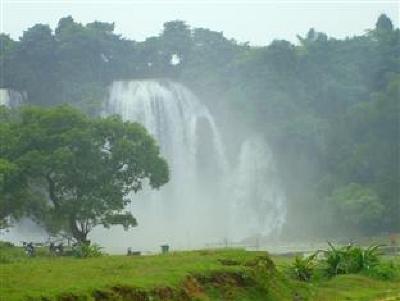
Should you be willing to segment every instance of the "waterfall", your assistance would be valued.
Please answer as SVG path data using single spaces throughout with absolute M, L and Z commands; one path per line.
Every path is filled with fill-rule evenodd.
M 232 175 L 231 190 L 233 194 L 230 218 L 232 231 L 231 236 L 235 239 L 241 239 L 254 236 L 261 237 L 267 236 L 281 228 L 285 221 L 286 213 L 285 200 L 285 196 L 280 186 L 272 152 L 263 138 L 256 135 L 245 140 L 241 146 L 238 165 L 235 171 Z M 245 227 L 234 227 L 239 224 Z
M 9 89 L 2 89 L 4 88 L 0 89 L 0 105 L 4 105 L 10 107 L 16 107 L 22 104 L 26 98 L 26 93 L 21 93 L 17 91 Z
M 240 240 L 252 235 L 267 235 L 276 230 L 282 225 L 285 213 L 283 195 L 277 185 L 272 156 L 266 144 L 259 139 L 244 141 L 237 164 L 229 164 L 225 154 L 225 147 L 215 121 L 208 110 L 191 91 L 181 84 L 167 80 L 137 80 L 114 82 L 110 89 L 110 96 L 105 108 L 104 115 L 119 114 L 125 120 L 136 121 L 144 125 L 159 143 L 162 155 L 167 159 L 171 171 L 170 182 L 157 191 L 153 191 L 147 188 L 136 194 L 131 195 L 132 200 L 131 209 L 139 224 L 133 231 L 125 232 L 116 228 L 105 230 L 98 228 L 92 236 L 93 239 L 114 249 L 131 246 L 143 250 L 153 250 L 163 243 L 171 244 L 175 248 L 187 249 L 204 247 L 208 243 L 220 242 L 226 240 Z

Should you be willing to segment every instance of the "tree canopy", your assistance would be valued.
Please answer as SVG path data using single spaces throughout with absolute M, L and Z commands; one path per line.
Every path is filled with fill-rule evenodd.
M 159 149 L 155 141 L 142 126 L 136 123 L 124 122 L 117 116 L 102 118 L 91 118 L 70 107 L 63 106 L 46 109 L 35 107 L 23 107 L 14 120 L 0 124 L 1 135 L 0 140 L 0 171 L 6 183 L 2 186 L 6 194 L 1 195 L 8 197 L 0 200 L 1 217 L 16 214 L 19 207 L 45 227 L 50 233 L 64 233 L 72 236 L 79 241 L 85 241 L 89 232 L 97 225 L 108 227 L 112 225 L 121 225 L 126 229 L 137 224 L 131 212 L 125 210 L 126 205 L 131 201 L 130 193 L 139 191 L 147 183 L 153 188 L 158 188 L 168 181 L 168 167 L 166 161 L 160 157 Z M 16 202 L 22 206 L 15 206 Z

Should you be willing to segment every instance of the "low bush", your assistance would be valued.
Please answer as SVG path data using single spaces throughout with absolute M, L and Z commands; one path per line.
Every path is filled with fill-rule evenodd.
M 291 265 L 290 270 L 295 279 L 302 281 L 306 281 L 306 282 L 310 281 L 314 273 L 315 268 L 317 264 L 316 257 L 318 253 L 317 253 L 312 254 L 312 255 L 304 257 L 296 256 L 294 263 Z
M 329 249 L 325 250 L 321 250 L 309 256 L 302 258 L 298 256 L 290 267 L 290 271 L 294 278 L 298 280 L 307 282 L 318 275 L 318 277 L 330 277 L 342 274 L 349 274 L 364 273 L 372 277 L 384 280 L 398 279 L 400 268 L 396 266 L 393 262 L 382 262 L 378 259 L 381 254 L 379 245 L 372 245 L 368 248 L 364 248 L 352 244 L 338 248 L 328 241 Z M 323 255 L 321 259 L 318 258 L 320 254 Z
M 74 257 L 83 258 L 98 257 L 104 254 L 101 251 L 102 248 L 98 245 L 97 244 L 93 244 L 81 243 L 74 247 L 73 252 Z
M 386 262 L 382 262 L 376 265 L 372 268 L 366 272 L 367 275 L 377 279 L 384 280 L 396 280 L 400 279 L 400 266 L 396 265 L 393 261 L 388 261 Z
M 328 242 L 330 249 L 323 251 L 325 258 L 323 261 L 326 266 L 325 270 L 329 276 L 334 276 L 340 274 L 358 273 L 364 270 L 370 270 L 375 266 L 379 264 L 379 245 L 373 245 L 365 249 L 359 246 L 356 246 L 352 244 L 342 247 L 335 247 L 332 243 Z

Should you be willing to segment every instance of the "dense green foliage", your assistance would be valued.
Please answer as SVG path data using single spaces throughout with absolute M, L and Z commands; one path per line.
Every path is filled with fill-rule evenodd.
M 300 36 L 298 45 L 276 39 L 269 46 L 253 47 L 227 39 L 221 33 L 202 28 L 191 28 L 182 21 L 167 22 L 159 36 L 150 37 L 143 42 L 129 41 L 113 33 L 114 24 L 95 22 L 84 25 L 77 23 L 70 17 L 62 18 L 54 32 L 46 25 L 38 24 L 28 29 L 17 42 L 5 35 L 0 35 L 1 49 L 0 56 L 1 86 L 27 92 L 29 103 L 51 105 L 65 103 L 73 104 L 92 114 L 96 114 L 100 109 L 101 100 L 107 97 L 107 87 L 113 80 L 127 78 L 164 77 L 177 79 L 192 88 L 209 106 L 218 119 L 234 147 L 235 142 L 256 131 L 264 134 L 273 149 L 289 203 L 287 231 L 297 237 L 301 234 L 334 234 L 345 231 L 345 235 L 399 231 L 400 227 L 400 175 L 399 146 L 400 32 L 385 15 L 380 15 L 374 28 L 363 35 L 339 40 L 312 29 L 304 36 Z
M 379 250 L 379 245 L 373 245 L 367 248 L 363 249 L 362 247 L 350 244 L 350 245 L 342 247 L 335 247 L 331 242 L 329 245 L 330 249 L 323 252 L 325 256 L 324 262 L 326 263 L 326 270 L 329 276 L 333 276 L 341 274 L 358 273 L 364 270 L 371 270 L 380 263 L 378 258 Z
M 303 257 L 297 256 L 295 257 L 294 262 L 291 267 L 291 271 L 293 275 L 297 280 L 304 281 L 310 281 L 312 278 L 316 264 L 315 257 L 316 259 L 317 253 L 307 256 Z
M 140 190 L 143 183 L 148 181 L 152 188 L 157 188 L 168 181 L 168 167 L 166 161 L 160 157 L 159 149 L 155 141 L 142 126 L 136 123 L 124 122 L 117 116 L 105 118 L 90 118 L 72 107 L 62 106 L 46 109 L 35 107 L 22 107 L 10 121 L 0 123 L 0 158 L 2 158 L 1 182 L 0 217 L 12 216 L 18 218 L 19 208 L 25 214 L 31 216 L 41 224 L 51 233 L 63 233 L 81 242 L 87 241 L 87 234 L 99 223 L 105 227 L 112 225 L 121 225 L 126 229 L 137 224 L 131 212 L 125 211 L 125 207 L 130 201 L 128 194 Z
M 381 245 L 371 245 L 368 247 L 363 247 L 359 245 L 350 244 L 346 246 L 335 246 L 329 242 L 329 249 L 317 251 L 311 255 L 302 257 L 296 256 L 294 261 L 290 267 L 289 271 L 295 279 L 308 282 L 312 280 L 316 280 L 326 278 L 347 274 L 355 274 L 362 273 L 378 279 L 389 280 L 400 279 L 400 266 L 398 266 L 392 261 L 381 260 Z

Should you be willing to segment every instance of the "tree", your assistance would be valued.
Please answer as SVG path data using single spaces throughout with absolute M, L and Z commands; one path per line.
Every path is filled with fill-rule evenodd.
M 172 57 L 175 55 L 179 58 L 180 63 L 186 63 L 186 61 L 190 52 L 191 44 L 191 32 L 189 26 L 185 22 L 178 20 L 175 21 L 167 22 L 163 24 L 163 31 L 160 37 L 163 56 L 165 56 L 166 64 L 170 65 Z
M 26 183 L 30 198 L 24 210 L 52 233 L 64 233 L 73 237 L 80 242 L 86 241 L 88 233 L 97 225 L 108 227 L 112 225 L 121 225 L 126 229 L 137 224 L 131 212 L 125 211 L 125 207 L 130 201 L 130 193 L 139 191 L 147 181 L 152 188 L 158 188 L 169 180 L 167 161 L 160 157 L 159 149 L 152 137 L 148 135 L 145 129 L 137 123 L 123 122 L 119 117 L 91 118 L 70 107 L 63 106 L 49 109 L 31 107 L 23 108 L 17 121 L 10 125 L 9 135 L 1 135 L 0 144 L 10 137 L 14 137 L 15 143 L 8 149 L 1 149 L 0 156 L 18 167 L 19 182 Z M 14 202 L 22 196 L 14 195 Z
M 391 20 L 385 14 L 381 14 L 378 19 L 376 23 L 376 31 L 381 32 L 388 32 L 393 30 L 393 25 Z
M 0 80 L 0 87 L 4 87 L 8 84 L 7 80 L 3 74 L 7 74 L 11 73 L 9 64 L 10 56 L 15 46 L 15 41 L 12 40 L 8 35 L 1 33 L 0 34 L 0 75 L 1 73 Z
M 400 31 L 398 28 L 394 30 L 392 22 L 386 15 L 382 14 L 378 19 L 375 30 L 370 31 L 370 35 L 375 42 L 375 47 L 377 62 L 373 75 L 373 80 L 372 85 L 378 89 L 384 89 L 386 84 L 390 79 L 393 74 L 399 73 L 400 67 L 400 61 L 399 57 L 400 49 Z
M 336 218 L 338 218 L 348 226 L 352 226 L 359 230 L 368 233 L 371 229 L 378 228 L 384 215 L 385 208 L 378 196 L 373 190 L 358 184 L 350 183 L 349 185 L 340 188 L 334 191 L 328 199 L 329 203 L 336 208 L 337 212 Z
M 56 69 L 58 64 L 55 51 L 56 45 L 54 37 L 51 29 L 48 25 L 38 24 L 25 31 L 19 41 L 13 49 L 10 60 L 13 67 L 9 66 L 8 70 L 12 73 L 4 75 L 9 83 L 8 88 L 12 88 L 21 91 L 26 91 L 30 102 L 38 104 L 48 104 L 48 101 L 57 95 Z

